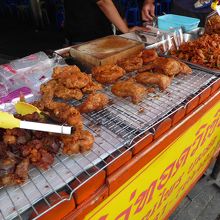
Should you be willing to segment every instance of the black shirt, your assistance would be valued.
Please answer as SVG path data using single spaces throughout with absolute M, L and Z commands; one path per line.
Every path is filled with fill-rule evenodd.
M 67 38 L 72 42 L 83 42 L 91 40 L 109 35 L 113 34 L 112 30 L 112 26 L 110 22 L 98 6 L 96 2 L 98 1 L 96 0 L 64 0 L 65 16 L 65 20 L 64 27 Z

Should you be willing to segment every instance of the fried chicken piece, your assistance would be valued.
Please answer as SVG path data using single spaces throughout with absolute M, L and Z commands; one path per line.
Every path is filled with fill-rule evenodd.
M 29 158 L 30 162 L 36 166 L 44 170 L 47 170 L 49 167 L 54 161 L 54 157 L 56 152 L 57 153 L 60 147 L 60 145 L 59 141 L 52 137 L 50 137 L 45 140 L 43 138 L 42 140 L 38 140 L 36 139 L 29 142 L 21 147 L 22 156 L 28 158 Z M 55 147 L 51 148 L 52 144 L 55 145 L 57 146 Z M 47 140 L 50 138 L 52 138 L 50 142 Z
M 81 72 L 79 68 L 75 65 L 70 65 L 72 66 L 59 66 L 54 68 L 53 71 L 52 78 L 55 79 L 60 79 L 68 77 L 72 74 L 76 73 L 77 72 Z
M 30 104 L 36 107 L 40 110 L 43 111 L 45 107 L 43 100 L 42 102 L 42 97 L 40 100 L 36 101 L 35 101 L 31 103 Z
M 155 49 L 152 49 L 148 50 L 144 50 L 142 53 L 142 57 L 144 65 L 145 64 L 152 62 L 158 57 L 158 55 Z
M 39 113 L 35 112 L 31 114 L 22 115 L 18 114 L 13 115 L 15 116 L 13 117 L 26 121 L 39 122 L 43 122 L 42 123 L 46 121 L 42 118 L 41 117 Z
M 88 75 L 90 80 L 88 84 L 83 88 L 82 87 L 82 92 L 88 94 L 93 93 L 97 91 L 102 90 L 103 88 L 101 84 L 93 81 L 92 79 L 92 75 L 90 75 L 92 74 Z
M 28 176 L 29 163 L 29 159 L 27 158 L 21 160 L 15 157 L 17 156 L 15 155 L 10 152 L 6 152 L 6 155 L 0 161 L 0 186 L 11 186 L 20 184 L 24 183 Z
M 152 70 L 154 68 L 154 64 L 153 63 L 149 63 L 151 64 L 143 65 L 140 69 L 139 68 L 137 72 L 140 73 Z
M 80 89 L 74 88 L 76 89 L 71 89 L 64 87 L 66 86 L 61 85 L 57 85 L 57 86 L 54 93 L 55 97 L 64 99 L 65 100 L 73 99 L 80 100 L 82 99 L 83 95 Z
M 143 64 L 143 59 L 141 57 L 137 56 L 136 57 L 132 57 L 120 60 L 117 64 L 127 72 L 130 72 L 135 71 L 141 68 Z
M 7 151 L 7 145 L 3 141 L 0 142 L 0 158 L 4 158 L 4 156 L 6 155 L 6 151 Z M 2 135 L 3 136 L 3 134 Z M 1 167 L 1 166 L 0 166 Z M 1 168 L 0 168 L 1 169 Z
M 31 134 L 30 131 L 22 129 L 16 128 L 12 128 L 14 129 L 6 129 L 6 130 L 3 136 L 3 142 L 8 145 L 23 144 L 27 143 L 31 138 Z
M 51 102 L 46 105 L 46 110 L 50 110 L 49 111 L 52 115 L 55 118 L 59 121 L 63 123 L 66 123 L 72 126 L 77 130 L 81 130 L 83 128 L 83 124 L 81 116 L 79 111 L 75 108 L 65 103 L 53 102 Z
M 95 66 L 92 70 L 92 74 L 96 81 L 103 84 L 110 84 L 115 82 L 116 81 L 125 74 L 125 70 L 120 67 L 116 65 L 108 64 L 105 65 L 96 67 Z
M 90 81 L 89 76 L 85 73 L 80 72 L 76 72 L 67 77 L 61 78 L 60 78 L 58 82 L 62 84 L 68 88 L 73 89 L 71 88 L 76 88 L 80 89 L 86 86 Z
M 197 64 L 213 69 L 220 69 L 220 49 L 219 44 L 220 40 L 220 36 L 219 34 L 215 34 L 209 35 L 206 34 L 201 37 L 195 40 L 184 43 L 180 46 L 179 50 L 171 50 L 170 53 L 175 57 L 179 58 L 179 59 L 188 61 Z
M 185 64 L 172 58 L 171 58 L 160 57 L 156 58 L 154 62 L 149 64 L 145 66 L 145 70 L 150 70 L 150 69 L 157 73 L 163 74 L 171 77 L 181 73 L 184 74 L 188 74 L 192 73 L 192 71 L 190 67 L 189 67 Z
M 155 85 L 154 84 L 158 85 L 161 90 L 165 90 L 171 83 L 171 78 L 163 74 L 159 74 L 148 72 L 144 72 L 137 74 L 135 78 L 138 83 L 141 83 L 146 85 L 147 84 L 151 84 Z
M 53 79 L 49 80 L 49 81 L 45 83 L 40 86 L 40 91 L 42 95 L 45 95 L 49 97 L 53 97 L 54 95 L 55 90 L 57 85 L 57 81 Z
M 75 134 L 69 135 L 63 135 L 61 136 L 61 140 L 63 143 L 63 153 L 67 155 L 77 154 L 78 153 L 87 151 L 91 149 L 95 141 L 93 136 L 89 131 L 85 130 L 83 131 L 73 133 Z
M 131 97 L 132 102 L 135 104 L 139 103 L 149 91 L 145 87 L 140 84 L 136 83 L 134 79 L 130 78 L 132 79 L 130 79 L 123 81 L 119 81 L 117 82 L 113 85 L 111 90 L 114 95 L 121 97 Z
M 17 181 L 18 183 L 18 179 L 19 177 L 19 184 L 22 183 L 24 183 L 28 176 L 29 165 L 30 163 L 29 164 L 29 159 L 27 158 L 23 159 L 16 167 L 15 171 L 15 175 L 18 177 L 16 183 Z
M 154 68 L 153 66 L 154 71 L 159 73 L 164 74 L 168 76 L 174 76 L 180 73 L 180 68 L 181 70 L 180 63 L 178 61 L 172 58 L 170 58 L 158 57 L 154 62 Z
M 184 63 L 180 61 L 178 61 L 180 65 L 180 73 L 185 74 L 192 74 L 192 70 L 189 66 Z
M 205 33 L 210 34 L 220 34 L 220 17 L 217 13 L 216 15 L 209 17 L 205 25 Z
M 94 111 L 98 111 L 102 109 L 108 104 L 109 100 L 108 96 L 102 93 L 98 93 L 96 94 L 90 94 L 86 100 L 79 106 L 78 105 L 78 110 L 82 113 L 88 113 Z

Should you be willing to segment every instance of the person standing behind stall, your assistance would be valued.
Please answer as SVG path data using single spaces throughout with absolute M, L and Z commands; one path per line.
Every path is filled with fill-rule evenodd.
M 205 22 L 207 16 L 212 10 L 209 4 L 205 4 L 208 5 L 200 8 L 195 8 L 195 1 L 193 0 L 173 0 L 171 6 L 171 13 L 186 16 L 191 17 L 195 17 L 200 19 L 200 26 L 204 26 Z M 145 0 L 142 9 L 142 20 L 147 21 L 151 21 L 155 15 L 155 9 L 154 0 Z M 205 3 L 208 1 L 202 0 L 198 0 L 202 3 L 200 4 Z M 159 2 L 161 1 L 156 1 Z
M 65 18 L 64 25 L 64 29 L 66 36 L 69 41 L 69 44 L 74 44 L 88 41 L 113 34 L 112 24 L 114 24 L 117 29 L 122 33 L 125 33 L 137 30 L 147 30 L 143 27 L 137 27 L 137 26 L 130 28 L 127 25 L 120 15 L 112 0 L 64 0 Z

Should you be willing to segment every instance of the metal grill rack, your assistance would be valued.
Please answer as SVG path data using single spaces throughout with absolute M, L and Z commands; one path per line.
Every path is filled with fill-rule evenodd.
M 176 77 L 169 88 L 164 92 L 157 91 L 156 93 L 149 94 L 139 105 L 133 105 L 129 100 L 116 97 L 110 92 L 110 88 L 106 88 L 104 91 L 113 101 L 108 107 L 98 112 L 83 115 L 84 119 L 85 128 L 91 131 L 95 137 L 95 143 L 93 149 L 87 153 L 75 155 L 70 157 L 62 155 L 57 156 L 53 165 L 48 171 L 41 171 L 33 167 L 29 172 L 29 180 L 21 186 L 13 187 L 4 187 L 0 189 L 0 219 L 11 219 L 15 218 L 22 219 L 27 219 L 27 215 L 31 212 L 34 212 L 37 218 L 54 207 L 50 202 L 47 196 L 54 192 L 61 201 L 68 199 L 63 197 L 59 194 L 59 190 L 63 189 L 70 194 L 70 198 L 73 192 L 84 184 L 99 171 L 90 171 L 89 168 L 94 167 L 103 169 L 111 163 L 105 160 L 105 157 L 112 156 L 112 162 L 125 152 L 121 148 L 126 145 L 128 151 L 132 146 L 132 140 L 153 127 L 157 123 L 173 112 L 181 104 L 185 105 L 186 101 L 196 96 L 201 89 L 213 83 L 218 78 L 201 70 L 193 70 L 193 75 L 181 75 Z M 36 208 L 37 201 L 43 201 L 47 209 L 45 212 L 40 213 Z M 83 181 L 77 177 L 83 171 L 86 175 L 86 180 Z M 71 184 L 71 180 L 77 180 L 79 184 L 75 189 Z M 78 102 L 74 102 L 73 105 L 79 104 Z

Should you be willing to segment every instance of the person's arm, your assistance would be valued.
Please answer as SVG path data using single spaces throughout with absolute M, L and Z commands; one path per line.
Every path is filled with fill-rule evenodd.
M 155 9 L 154 0 L 145 0 L 142 8 L 142 19 L 145 21 L 152 21 L 154 16 L 155 16 Z
M 145 28 L 141 27 L 136 27 L 136 26 L 132 28 L 128 28 L 127 24 L 125 22 L 120 15 L 113 2 L 111 1 L 113 0 L 98 0 L 97 3 L 97 4 L 102 11 L 105 15 L 110 21 L 113 24 L 123 33 L 126 33 L 131 31 L 140 30 L 145 30 Z

